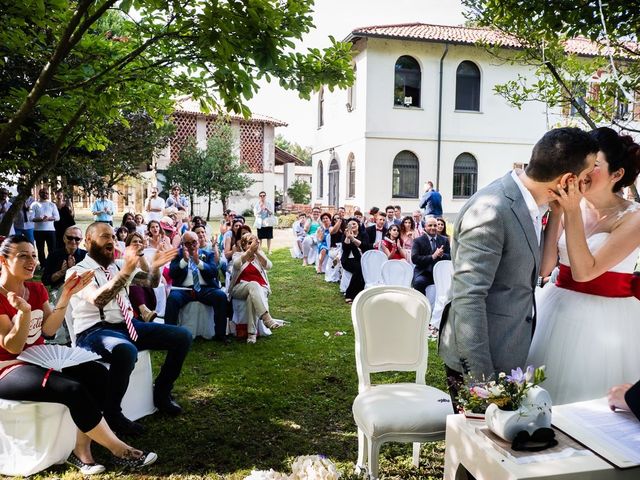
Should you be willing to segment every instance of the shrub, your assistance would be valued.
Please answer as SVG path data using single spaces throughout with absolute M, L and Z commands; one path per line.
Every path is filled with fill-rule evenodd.
M 293 214 L 289 214 L 283 215 L 278 216 L 278 228 L 284 229 L 285 228 L 291 228 L 293 224 L 296 220 L 297 216 L 294 212 Z
M 253 217 L 254 214 L 253 209 L 249 208 L 247 208 L 242 212 L 242 216 L 246 218 L 249 217 Z
M 296 179 L 287 190 L 288 195 L 292 199 L 293 203 L 303 204 L 307 204 L 310 200 L 311 194 L 311 185 L 307 182 L 300 179 Z

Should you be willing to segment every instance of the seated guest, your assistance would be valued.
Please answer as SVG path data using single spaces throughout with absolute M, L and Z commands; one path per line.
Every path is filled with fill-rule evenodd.
M 127 212 L 123 214 L 123 217 L 121 223 L 121 227 L 126 225 L 125 224 L 128 222 L 135 222 L 135 218 L 133 213 L 129 212 Z
M 91 442 L 95 441 L 105 447 L 115 456 L 114 464 L 124 467 L 142 467 L 154 463 L 158 456 L 154 453 L 137 450 L 120 440 L 114 433 L 103 417 L 102 413 L 104 400 L 107 396 L 107 369 L 97 362 L 87 362 L 58 371 L 17 360 L 18 355 L 32 346 L 44 344 L 44 335 L 53 335 L 61 326 L 71 297 L 93 283 L 93 271 L 73 272 L 62 285 L 60 297 L 55 308 L 50 305 L 47 291 L 41 283 L 32 281 L 37 262 L 33 245 L 22 235 L 7 237 L 0 246 L 0 398 L 9 400 L 60 403 L 68 407 L 72 418 L 78 429 L 75 446 L 67 462 L 80 469 L 81 473 L 88 475 L 103 473 L 105 467 L 95 462 L 91 452 Z
M 413 241 L 416 236 L 415 222 L 411 216 L 405 216 L 402 221 L 400 228 L 400 240 L 401 240 L 403 249 L 408 252 L 407 260 L 410 261 L 411 252 Z
M 388 205 L 385 209 L 386 217 L 386 221 L 385 226 L 387 229 L 393 224 L 395 224 L 395 207 L 391 205 Z
M 165 235 L 168 239 L 171 246 L 175 248 L 179 248 L 181 244 L 181 234 L 179 234 L 176 225 L 176 217 L 171 215 L 163 217 L 160 221 L 160 225 Z
M 395 224 L 400 226 L 402 222 L 403 217 L 402 213 L 402 209 L 400 205 L 395 205 L 394 208 L 394 220 Z
M 233 221 L 229 230 L 225 233 L 224 238 L 224 256 L 227 262 L 231 262 L 232 257 L 233 253 L 233 248 L 240 237 L 238 234 L 239 229 L 244 225 L 244 218 L 240 218 L 236 217 Z
M 229 286 L 230 298 L 246 300 L 246 319 L 248 335 L 247 343 L 251 344 L 256 343 L 257 333 L 256 318 L 260 318 L 266 327 L 272 329 L 277 329 L 281 325 L 270 316 L 267 298 L 271 292 L 267 272 L 272 267 L 272 263 L 265 255 L 261 248 L 259 239 L 251 233 L 245 233 L 242 237 L 240 243 L 243 252 L 234 253 L 233 260 L 233 272 Z
M 198 249 L 198 238 L 194 232 L 186 232 L 182 238 L 182 246 L 177 255 L 171 262 L 169 271 L 173 287 L 183 287 L 179 289 L 172 289 L 167 300 L 165 315 L 165 323 L 171 325 L 177 325 L 179 312 L 181 308 L 189 302 L 196 301 L 214 307 L 215 339 L 227 343 L 226 333 L 227 321 L 227 299 L 225 294 L 220 288 L 218 277 L 218 267 L 215 261 L 215 256 L 213 252 L 208 252 Z
M 217 243 L 212 243 L 209 238 L 206 231 L 205 226 L 201 224 L 197 224 L 192 227 L 192 231 L 197 234 L 198 240 L 198 248 L 207 252 L 214 252 L 216 255 L 215 261 L 217 265 L 219 262 L 219 252 Z
M 242 224 L 237 231 L 235 231 L 232 237 L 233 244 L 232 249 L 232 254 L 242 252 L 241 241 L 242 236 L 247 233 L 252 233 L 251 226 L 244 224 Z
M 318 256 L 316 264 L 316 273 L 320 274 L 324 274 L 324 262 L 330 248 L 331 230 L 331 215 L 325 212 L 321 214 L 320 218 L 321 224 L 316 233 Z
M 379 208 L 374 206 L 369 211 L 369 215 L 366 222 L 365 227 L 367 228 L 376 224 L 377 215 L 380 210 Z
M 437 219 L 436 217 L 437 227 L 437 234 L 448 238 L 446 222 L 444 218 L 438 217 Z
M 160 222 L 155 220 L 150 220 L 147 225 L 147 236 L 148 244 L 150 248 L 159 249 L 170 249 L 171 245 L 169 238 L 165 235 L 164 231 L 161 226 Z
M 416 238 L 424 233 L 424 221 L 422 218 L 422 212 L 419 210 L 415 210 L 413 213 L 413 218 L 417 235 L 416 234 L 414 238 Z
M 434 284 L 433 275 L 433 268 L 436 263 L 442 260 L 451 260 L 449 242 L 447 238 L 437 234 L 437 222 L 435 217 L 428 217 L 425 223 L 425 234 L 415 239 L 413 245 L 411 255 L 411 260 L 415 266 L 412 287 L 424 294 L 427 287 Z
M 360 230 L 359 222 L 354 218 L 348 219 L 342 244 L 342 249 L 341 264 L 344 269 L 352 274 L 351 280 L 345 294 L 345 299 L 347 303 L 351 303 L 358 293 L 363 290 L 365 285 L 361 267 L 361 260 L 363 248 L 366 244 L 364 236 Z M 382 215 L 383 220 L 385 215 Z
M 47 286 L 51 287 L 52 290 L 56 290 L 63 285 L 67 270 L 83 260 L 87 252 L 79 247 L 82 237 L 82 232 L 80 228 L 76 226 L 71 226 L 66 229 L 63 236 L 63 247 L 56 250 L 47 257 L 42 277 L 42 283 Z
M 636 382 L 635 384 L 625 384 L 612 387 L 608 393 L 608 403 L 611 410 L 620 409 L 630 411 L 640 420 L 640 382 Z
M 398 225 L 392 224 L 387 231 L 387 235 L 382 242 L 381 249 L 385 254 L 389 260 L 406 260 L 406 254 L 400 239 L 400 229 Z
M 86 271 L 94 271 L 94 280 L 85 289 L 71 296 L 71 304 L 73 308 L 73 326 L 77 336 L 76 345 L 98 353 L 110 365 L 108 383 L 109 387 L 104 406 L 105 420 L 115 432 L 137 435 L 143 431 L 143 426 L 128 419 L 122 414 L 121 401 L 128 387 L 130 375 L 135 366 L 138 350 L 166 350 L 167 355 L 154 384 L 154 404 L 162 412 L 172 415 L 180 414 L 182 409 L 172 398 L 171 393 L 174 383 L 178 377 L 192 341 L 192 337 L 188 330 L 172 325 L 144 322 L 134 318 L 126 288 L 129 284 L 157 287 L 160 280 L 160 268 L 176 255 L 176 250 L 157 251 L 148 273 L 137 269 L 140 259 L 139 248 L 133 245 L 126 247 L 124 257 L 114 261 L 115 239 L 112 229 L 107 223 L 94 222 L 85 231 L 85 242 L 88 252 L 84 260 L 67 271 L 67 278 L 75 272 L 81 274 Z
M 363 251 L 370 249 L 380 249 L 381 247 L 383 238 L 387 235 L 386 218 L 384 212 L 379 211 L 376 217 L 376 221 L 374 225 L 370 226 L 365 229 L 367 242 L 363 247 Z
M 299 213 L 297 219 L 292 226 L 293 232 L 296 239 L 297 247 L 301 255 L 303 250 L 302 244 L 306 235 L 305 227 L 306 219 L 307 218 L 305 213 Z
M 317 207 L 313 207 L 311 217 L 308 218 L 305 224 L 306 237 L 303 241 L 303 266 L 307 266 L 309 264 L 308 257 L 311 250 L 317 246 L 317 239 L 316 235 L 320 225 L 320 218 L 321 210 Z
M 134 218 L 134 220 L 136 227 L 136 231 L 139 233 L 144 236 L 147 230 L 143 215 L 139 213 L 137 213 Z
M 155 310 L 157 302 L 154 289 L 149 286 L 135 285 L 129 286 L 129 297 L 133 310 L 135 316 L 140 319 L 146 322 L 152 321 L 158 316 Z M 132 245 L 137 248 L 137 252 L 139 257 L 139 261 L 137 267 L 144 272 L 149 272 L 149 267 L 144 255 L 145 241 L 142 235 L 134 231 L 128 235 L 125 241 L 125 247 Z

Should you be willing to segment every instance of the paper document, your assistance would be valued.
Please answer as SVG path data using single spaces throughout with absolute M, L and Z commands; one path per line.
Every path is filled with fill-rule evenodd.
M 632 413 L 621 411 L 612 412 L 609 408 L 606 397 L 604 398 L 553 407 L 552 424 L 606 459 L 617 467 L 626 468 L 640 465 L 640 421 Z

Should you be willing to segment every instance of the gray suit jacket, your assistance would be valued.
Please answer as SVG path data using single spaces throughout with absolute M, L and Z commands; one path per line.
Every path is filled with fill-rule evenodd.
M 455 225 L 452 258 L 454 266 L 451 309 L 440 336 L 439 352 L 446 365 L 459 372 L 470 373 L 477 378 L 503 371 L 509 373 L 512 368 L 524 367 L 533 331 L 533 297 L 539 270 L 541 251 L 526 203 L 516 183 L 509 173 L 475 194 L 460 211 Z

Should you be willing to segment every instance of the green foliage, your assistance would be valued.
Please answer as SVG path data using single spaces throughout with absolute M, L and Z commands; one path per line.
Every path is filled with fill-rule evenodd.
M 307 182 L 300 179 L 296 179 L 287 190 L 288 196 L 292 199 L 294 203 L 306 204 L 310 201 L 311 193 L 311 185 Z
M 181 189 L 190 199 L 191 206 L 193 206 L 193 199 L 198 192 L 202 178 L 204 163 L 202 152 L 198 149 L 195 138 L 189 137 L 185 142 L 180 151 L 178 159 L 170 164 L 165 173 L 166 182 L 168 186 L 178 185 Z
M 297 218 L 297 214 L 287 214 L 285 215 L 279 215 L 278 218 L 278 228 L 284 229 L 285 228 L 291 228 Z
M 629 48 L 628 41 L 637 41 L 637 30 L 640 23 L 640 11 L 636 5 L 620 0 L 603 2 L 603 12 L 607 33 L 605 37 L 598 3 L 586 0 L 571 2 L 559 0 L 463 0 L 463 4 L 468 8 L 467 16 L 470 21 L 482 26 L 488 26 L 516 37 L 524 48 L 520 50 L 502 50 L 498 48 L 490 48 L 495 55 L 511 62 L 529 65 L 535 69 L 535 79 L 520 78 L 495 87 L 496 92 L 518 108 L 526 101 L 541 101 L 567 110 L 572 107 L 587 125 L 594 127 L 598 124 L 615 124 L 622 128 L 633 131 L 628 125 L 632 118 L 626 111 L 627 105 L 640 95 L 640 52 L 636 47 Z M 565 40 L 582 36 L 602 46 L 609 43 L 613 50 L 615 74 L 608 56 L 590 58 L 567 53 L 564 48 Z M 595 89 L 588 88 L 590 83 L 597 84 Z
M 100 152 L 110 145 L 109 126 L 126 122 L 126 113 L 144 111 L 159 125 L 173 110 L 173 98 L 186 93 L 199 100 L 207 111 L 225 110 L 249 116 L 250 112 L 245 102 L 257 92 L 259 79 L 276 80 L 285 88 L 296 89 L 304 99 L 322 85 L 345 87 L 353 82 L 350 44 L 333 41 L 325 50 L 310 49 L 305 53 L 293 52 L 294 40 L 300 40 L 312 27 L 312 0 L 287 0 L 285 9 L 279 0 L 228 1 L 196 0 L 186 2 L 169 2 L 162 0 L 109 0 L 74 2 L 66 0 L 0 0 L 0 171 L 4 175 L 16 175 L 19 182 L 19 198 L 24 199 L 31 188 L 44 177 L 51 176 L 63 157 L 74 148 Z M 7 231 L 13 212 L 20 208 L 21 199 L 0 224 L 0 231 Z M 135 20 L 128 14 L 135 8 Z
M 288 140 L 284 138 L 283 134 L 277 134 L 274 141 L 275 145 L 285 151 L 295 156 L 303 161 L 304 165 L 311 166 L 311 159 L 312 147 L 303 147 L 296 143 Z

